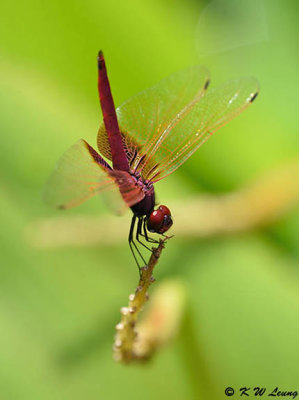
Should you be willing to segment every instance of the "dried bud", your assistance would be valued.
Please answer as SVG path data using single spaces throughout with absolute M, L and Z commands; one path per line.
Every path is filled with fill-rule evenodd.
M 129 296 L 129 300 L 132 301 L 135 299 L 135 294 L 130 294 Z

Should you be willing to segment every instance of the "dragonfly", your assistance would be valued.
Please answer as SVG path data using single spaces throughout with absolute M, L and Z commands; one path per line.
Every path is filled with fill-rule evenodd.
M 218 87 L 208 90 L 210 79 L 208 70 L 202 66 L 193 66 L 168 76 L 154 86 L 135 95 L 115 109 L 103 52 L 100 51 L 97 58 L 98 74 L 98 90 L 103 119 L 97 134 L 97 151 L 83 139 L 79 140 L 64 153 L 58 162 L 45 187 L 44 196 L 47 203 L 59 209 L 67 209 L 78 205 L 94 195 L 107 191 L 119 196 L 123 204 L 133 212 L 128 239 L 131 251 L 140 271 L 140 261 L 146 264 L 139 247 L 141 245 L 152 251 L 147 244 L 159 242 L 148 233 L 156 233 L 164 236 L 173 224 L 173 219 L 170 210 L 166 205 L 156 205 L 154 185 L 175 171 L 204 143 L 220 128 L 248 107 L 258 95 L 259 85 L 255 78 L 245 77 L 225 83 Z

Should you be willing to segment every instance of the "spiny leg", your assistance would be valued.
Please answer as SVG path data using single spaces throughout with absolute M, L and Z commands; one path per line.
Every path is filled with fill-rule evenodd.
M 139 270 L 140 272 L 140 266 L 137 259 L 132 247 L 133 235 L 133 234 L 136 218 L 135 214 L 132 218 L 131 223 L 129 234 L 128 240 L 129 242 L 130 249 L 132 253 Z
M 138 220 L 137 228 L 136 233 L 136 239 L 138 242 L 139 243 L 148 250 L 151 251 L 152 251 L 149 247 L 144 244 L 139 238 L 139 235 L 143 236 L 142 232 L 143 218 L 144 217 L 140 217 Z
M 170 239 L 176 235 L 167 236 L 169 235 L 161 234 L 165 239 L 166 240 Z
M 149 237 L 147 233 L 146 222 L 146 218 L 144 218 L 143 223 L 143 232 L 145 233 L 141 234 L 144 238 L 145 236 L 146 241 L 150 243 L 154 243 L 156 244 L 160 242 L 154 239 Z
M 139 270 L 139 275 L 141 269 L 140 265 L 138 261 L 135 253 L 132 246 L 132 243 L 135 249 L 138 253 L 144 264 L 146 265 L 146 262 L 136 244 L 133 239 L 133 234 L 136 220 L 136 216 L 134 215 L 133 215 L 129 233 L 129 245 L 132 253 L 137 265 Z

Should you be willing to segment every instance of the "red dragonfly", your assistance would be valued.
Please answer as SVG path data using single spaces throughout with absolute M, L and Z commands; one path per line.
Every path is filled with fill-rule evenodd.
M 139 268 L 135 248 L 145 265 L 146 263 L 134 240 L 134 232 L 137 220 L 136 241 L 151 251 L 141 240 L 142 238 L 151 243 L 158 242 L 148 235 L 148 231 L 164 235 L 173 224 L 171 213 L 168 207 L 161 205 L 155 210 L 155 195 L 154 184 L 172 173 L 181 165 L 218 129 L 240 113 L 251 104 L 258 94 L 258 82 L 253 78 L 243 78 L 228 82 L 219 87 L 207 91 L 210 82 L 208 70 L 201 66 L 193 66 L 169 76 L 156 85 L 132 97 L 115 110 L 114 103 L 107 74 L 103 52 L 98 53 L 98 88 L 104 123 L 98 128 L 97 145 L 100 154 L 82 138 L 66 151 L 59 161 L 46 186 L 44 199 L 51 205 L 61 209 L 65 209 L 76 206 L 97 193 L 109 190 L 121 195 L 123 201 L 133 212 L 129 236 L 129 245 Z M 112 161 L 112 168 L 106 160 Z

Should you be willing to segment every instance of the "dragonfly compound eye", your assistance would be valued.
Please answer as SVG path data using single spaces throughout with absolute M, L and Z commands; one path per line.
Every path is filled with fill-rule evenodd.
M 163 234 L 165 232 L 172 226 L 173 222 L 171 215 L 164 215 L 164 218 L 162 227 L 160 228 L 158 233 Z
M 165 215 L 171 216 L 171 212 L 170 212 L 169 208 L 164 205 L 160 205 L 159 207 L 159 211 L 160 209 L 163 213 Z
M 157 209 L 159 210 L 154 210 L 150 215 L 148 219 L 147 225 L 147 229 L 151 232 L 155 233 L 159 233 L 159 232 L 163 225 L 164 219 L 164 214 L 161 210 Z
M 173 222 L 171 216 L 170 210 L 165 206 L 161 206 L 157 209 L 159 210 L 154 210 L 150 215 L 148 219 L 147 225 L 147 229 L 151 232 L 162 234 L 165 232 L 172 226 Z

